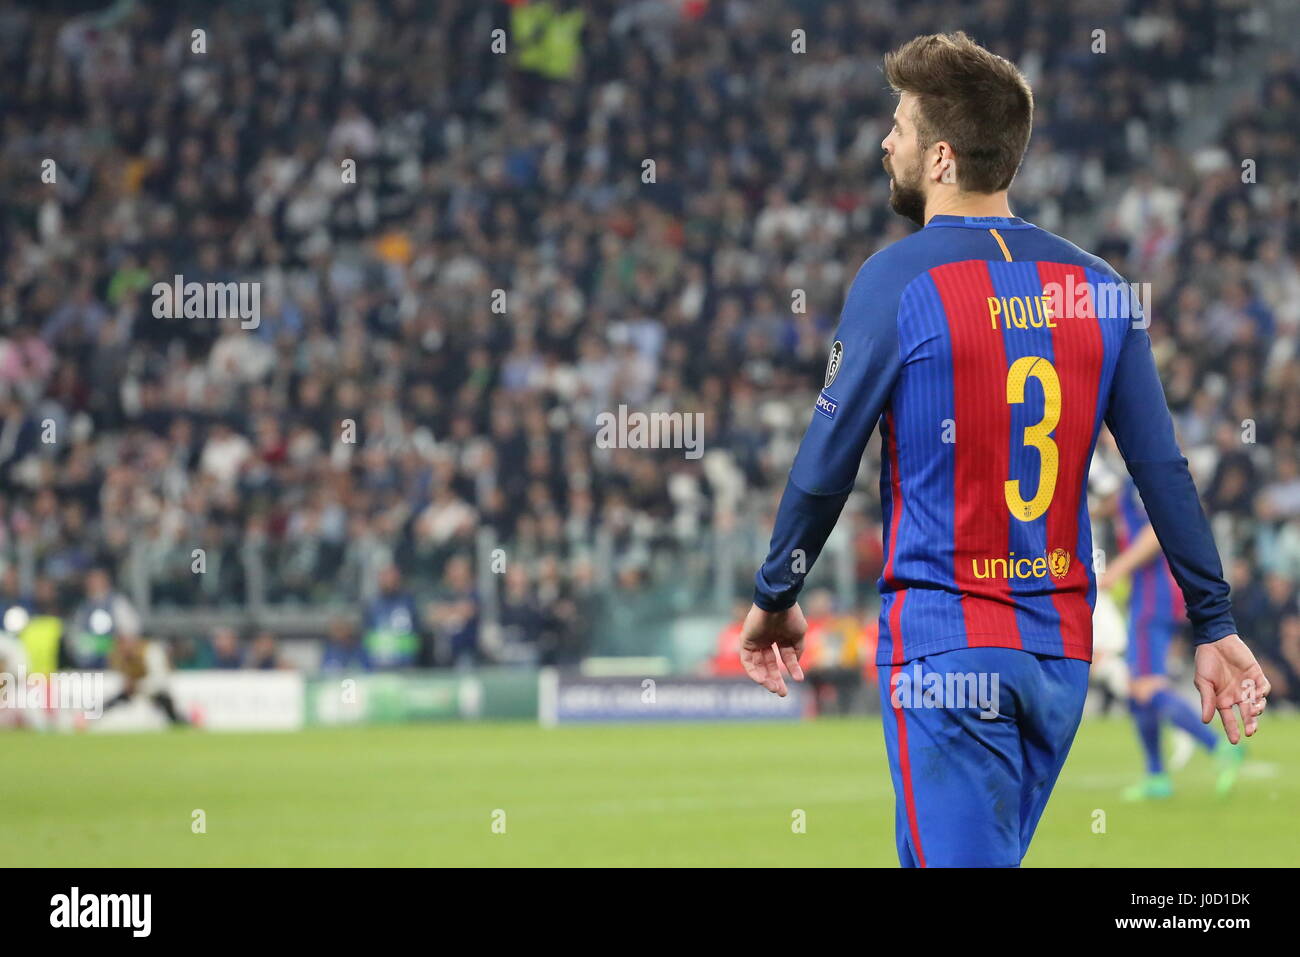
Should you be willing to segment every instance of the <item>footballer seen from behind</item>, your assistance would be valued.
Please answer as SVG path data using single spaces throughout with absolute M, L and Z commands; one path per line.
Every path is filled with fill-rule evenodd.
M 1196 645 L 1196 680 L 1206 724 L 1217 710 L 1230 742 L 1255 733 L 1270 685 L 1236 630 L 1219 557 L 1171 422 L 1136 299 L 1108 263 L 1011 214 L 1007 193 L 1030 139 L 1033 93 L 1017 68 L 959 33 L 918 37 L 884 57 L 884 75 L 898 97 L 892 130 L 882 142 L 893 210 L 924 228 L 867 259 L 849 289 L 811 420 L 791 469 L 742 634 L 741 658 L 751 679 L 784 696 L 782 664 L 796 681 L 806 625 L 796 598 L 851 492 L 869 435 L 881 425 L 884 547 L 878 656 L 886 744 L 896 797 L 896 844 L 903 866 L 1019 866 L 1078 729 L 1087 687 L 1095 586 L 1086 492 L 1088 468 L 1102 423 L 1112 431 L 1182 594 Z

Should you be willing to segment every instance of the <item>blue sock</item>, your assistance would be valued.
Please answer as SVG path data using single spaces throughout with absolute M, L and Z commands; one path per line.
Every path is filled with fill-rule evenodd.
M 1140 703 L 1133 699 L 1129 699 L 1129 709 L 1134 719 L 1145 756 L 1148 774 L 1162 774 L 1163 767 L 1160 749 L 1160 723 L 1159 716 L 1152 702 Z
M 1215 750 L 1220 738 L 1201 722 L 1199 715 L 1190 703 L 1168 689 L 1161 689 L 1152 697 L 1150 704 L 1161 718 L 1168 721 L 1193 736 L 1202 746 L 1211 751 Z

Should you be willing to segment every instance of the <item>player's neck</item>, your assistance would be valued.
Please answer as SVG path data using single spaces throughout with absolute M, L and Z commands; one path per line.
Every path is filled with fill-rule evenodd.
M 926 224 L 936 215 L 948 215 L 966 217 L 1011 217 L 1007 191 L 988 194 L 978 193 L 953 193 L 941 196 L 932 196 L 926 204 L 925 219 Z

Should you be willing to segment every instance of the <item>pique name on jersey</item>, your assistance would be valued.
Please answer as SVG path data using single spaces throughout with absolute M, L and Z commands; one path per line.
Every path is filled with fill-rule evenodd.
M 1055 315 L 1051 296 L 1045 294 L 1036 296 L 986 297 L 990 317 L 991 329 L 997 330 L 1001 319 L 1003 329 L 1056 328 Z
M 830 397 L 824 392 L 820 392 L 816 402 L 816 411 L 828 418 L 834 418 L 838 408 L 838 402 Z

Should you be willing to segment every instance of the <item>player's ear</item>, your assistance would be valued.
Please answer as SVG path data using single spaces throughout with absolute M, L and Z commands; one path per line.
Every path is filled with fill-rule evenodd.
M 931 172 L 931 178 L 933 182 L 953 185 L 957 183 L 955 153 L 948 141 L 939 141 L 931 147 L 935 154 Z

